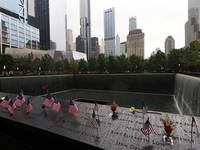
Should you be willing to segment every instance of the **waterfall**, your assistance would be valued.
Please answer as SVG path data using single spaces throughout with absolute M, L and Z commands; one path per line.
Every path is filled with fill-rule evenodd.
M 189 75 L 176 74 L 175 78 L 174 89 L 174 99 L 176 102 L 178 110 L 179 108 L 180 114 L 187 115 L 192 115 L 199 116 L 200 114 L 200 78 L 196 77 L 188 76 Z

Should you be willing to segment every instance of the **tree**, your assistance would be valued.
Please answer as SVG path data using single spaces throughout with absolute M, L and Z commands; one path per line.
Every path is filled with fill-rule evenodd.
M 58 61 L 56 61 L 55 64 L 55 70 L 58 71 L 64 71 L 64 65 L 62 61 L 60 60 Z
M 183 56 L 181 60 L 183 69 L 191 71 L 199 71 L 200 69 L 200 41 L 194 41 L 190 43 L 190 46 L 185 49 Z
M 15 67 L 14 60 L 12 56 L 8 54 L 2 54 L 4 55 L 0 55 L 0 71 L 10 71 L 14 69 Z
M 41 62 L 41 70 L 48 71 L 53 71 L 54 70 L 54 66 L 55 64 L 53 58 L 48 54 L 46 54 L 42 57 Z
M 69 71 L 70 69 L 70 64 L 68 60 L 69 59 L 64 59 L 63 63 L 64 67 L 65 72 L 66 71 Z
M 70 69 L 71 69 L 73 73 L 75 73 L 79 70 L 79 66 L 78 61 L 77 61 L 72 58 L 70 61 Z
M 102 73 L 106 70 L 106 67 L 105 58 L 104 54 L 99 54 L 97 61 L 98 67 L 99 72 Z
M 126 72 L 124 71 L 128 70 L 128 60 L 124 54 L 121 55 L 117 57 L 118 63 L 118 68 L 119 72 Z
M 84 59 L 80 59 L 79 64 L 79 71 L 83 72 L 82 73 L 86 71 L 87 71 L 87 63 Z
M 129 58 L 129 70 L 132 72 L 139 72 L 143 71 L 144 61 L 144 59 L 142 57 L 134 55 L 131 55 Z
M 94 72 L 98 70 L 97 66 L 97 62 L 96 58 L 92 57 L 88 60 L 88 70 Z
M 110 73 L 113 73 L 117 71 L 117 67 L 118 67 L 117 63 L 117 59 L 113 56 L 109 56 L 108 59 L 108 64 L 107 68 Z
M 33 69 L 36 70 L 41 70 L 41 59 L 37 57 L 33 60 L 33 65 L 34 65 Z
M 158 70 L 166 68 L 167 64 L 167 61 L 166 56 L 163 52 L 159 50 L 156 54 L 151 56 L 149 59 L 149 64 L 148 64 L 150 72 L 151 71 L 158 71 Z
M 181 49 L 174 49 L 171 51 L 170 52 L 167 56 L 167 65 L 169 69 L 175 70 L 179 70 L 181 65 L 181 59 L 183 56 L 183 51 L 185 50 Z

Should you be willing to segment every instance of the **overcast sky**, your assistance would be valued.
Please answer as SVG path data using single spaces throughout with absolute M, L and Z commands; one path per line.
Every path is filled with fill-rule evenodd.
M 108 8 L 115 7 L 116 30 L 116 34 L 119 34 L 120 38 L 120 42 L 125 42 L 128 34 L 129 26 L 129 17 L 136 16 L 137 18 L 137 25 L 138 29 L 142 29 L 145 34 L 145 58 L 149 57 L 152 51 L 154 51 L 158 46 L 164 53 L 164 43 L 167 36 L 171 35 L 175 40 L 175 48 L 180 48 L 184 46 L 185 40 L 185 30 L 184 26 L 188 19 L 188 0 L 91 0 L 91 37 L 98 37 L 100 42 L 104 37 L 104 24 L 103 11 Z M 79 0 L 67 0 L 67 9 L 68 29 L 72 29 L 74 40 L 79 34 L 80 28 L 79 23 L 80 25 L 79 19 L 80 15 L 79 6 Z

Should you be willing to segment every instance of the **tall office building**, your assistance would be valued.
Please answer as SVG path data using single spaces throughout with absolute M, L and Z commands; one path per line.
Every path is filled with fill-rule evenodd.
M 80 36 L 83 36 L 81 37 L 86 38 L 86 48 L 85 52 L 87 56 L 87 60 L 88 59 L 90 58 L 91 44 L 91 26 L 90 11 L 90 0 L 80 0 Z
M 62 51 L 64 54 L 68 48 L 67 39 L 67 24 L 66 13 L 67 15 L 66 8 L 66 0 L 28 0 L 28 14 L 28 23 L 40 29 L 40 35 L 41 49 L 46 50 L 52 49 Z
M 134 30 L 138 29 L 137 28 L 137 19 L 134 15 L 134 17 L 130 17 L 129 20 L 129 31 Z
M 168 36 L 165 41 L 165 54 L 168 55 L 169 54 L 171 50 L 175 48 L 175 41 L 173 37 L 172 36 Z
M 91 57 L 95 58 L 99 58 L 98 57 L 100 53 L 100 49 L 99 42 L 97 37 L 92 37 L 91 40 L 91 54 L 90 52 L 91 56 Z
M 144 58 L 144 38 L 145 34 L 143 33 L 141 29 L 138 29 L 130 31 L 128 36 L 127 37 L 127 57 L 130 57 L 131 55 L 142 56 L 140 57 Z
M 68 29 L 67 32 L 67 37 L 68 43 L 67 41 L 68 45 L 68 50 L 75 51 L 75 45 L 73 39 L 73 34 L 71 29 Z
M 109 57 L 110 55 L 115 56 L 115 9 L 114 7 L 109 9 L 104 10 L 104 49 L 105 57 Z
M 0 53 L 5 53 L 5 47 L 14 48 L 40 49 L 40 42 L 39 37 L 40 37 L 39 33 L 39 29 L 36 28 L 28 24 L 27 23 L 27 0 L 11 0 L 7 1 L 3 0 L 0 0 L 0 21 L 1 19 L 0 26 Z
M 198 0 L 188 0 L 188 20 L 185 24 L 185 46 L 188 46 L 190 43 L 191 42 L 195 40 L 200 40 L 200 1 Z

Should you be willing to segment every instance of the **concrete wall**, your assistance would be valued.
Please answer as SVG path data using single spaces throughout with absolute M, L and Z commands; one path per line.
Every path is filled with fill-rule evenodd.
M 99 74 L 97 75 L 75 75 L 74 83 L 76 88 L 83 89 L 91 89 L 102 90 L 121 91 L 133 92 L 150 93 L 169 94 L 173 94 L 174 90 L 174 80 L 175 74 Z
M 22 89 L 26 95 L 39 95 L 44 94 L 47 92 L 41 89 L 42 86 L 48 84 L 50 92 L 54 92 L 71 89 L 73 88 L 84 89 L 104 90 L 119 91 L 135 92 L 148 93 L 171 94 L 173 94 L 174 90 L 174 78 L 175 74 L 93 74 L 81 75 L 78 74 L 74 75 L 62 75 L 40 76 L 33 76 L 11 77 L 4 77 L 0 78 L 0 92 L 17 93 Z
M 52 76 L 30 76 L 12 77 L 4 77 L 0 78 L 0 92 L 17 93 L 19 93 L 21 89 L 22 89 L 25 94 L 28 95 L 38 95 L 45 94 L 47 90 L 43 90 L 42 87 L 44 85 L 49 85 L 49 86 L 48 90 L 51 92 L 55 92 L 69 89 L 73 88 L 72 82 L 73 80 L 73 75 L 59 75 L 55 76 L 51 75 Z

